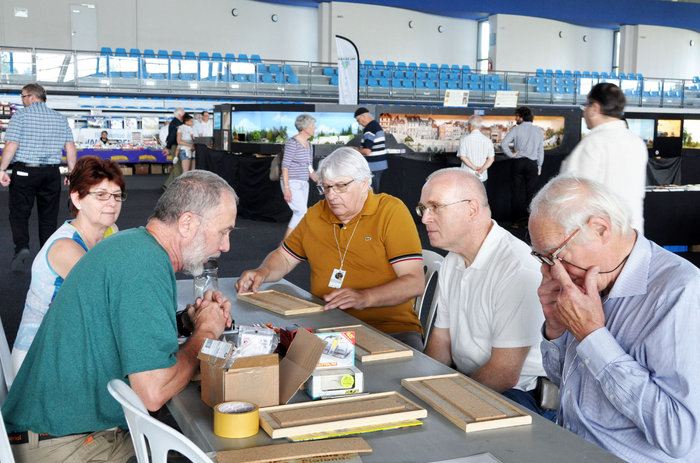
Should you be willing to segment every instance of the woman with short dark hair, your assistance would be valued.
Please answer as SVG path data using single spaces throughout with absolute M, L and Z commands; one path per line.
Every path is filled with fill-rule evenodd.
M 70 175 L 70 208 L 73 219 L 67 221 L 50 236 L 33 261 L 31 281 L 20 325 L 12 352 L 12 360 L 15 373 L 18 372 L 45 315 L 68 273 L 87 251 L 104 238 L 118 231 L 115 223 L 120 213 L 122 202 L 126 199 L 124 179 L 119 165 L 113 161 L 100 159 L 96 156 L 84 156 L 77 161 Z

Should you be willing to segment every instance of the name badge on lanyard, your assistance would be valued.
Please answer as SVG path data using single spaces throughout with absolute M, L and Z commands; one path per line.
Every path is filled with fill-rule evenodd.
M 333 270 L 328 286 L 332 288 L 342 288 L 342 283 L 346 274 L 346 271 L 341 269 L 333 269 Z

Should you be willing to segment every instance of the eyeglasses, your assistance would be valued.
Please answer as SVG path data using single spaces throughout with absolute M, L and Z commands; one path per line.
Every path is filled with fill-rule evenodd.
M 558 260 L 580 270 L 587 272 L 589 270 L 558 257 L 558 254 L 568 245 L 570 241 L 581 229 L 581 227 L 579 227 L 570 235 L 566 239 L 559 248 L 558 248 L 548 257 L 541 254 L 534 250 L 531 251 L 531 255 L 538 259 L 542 263 L 548 264 L 550 266 L 554 266 L 554 260 Z M 607 271 L 599 271 L 598 274 L 607 274 L 615 272 L 618 269 L 625 263 L 631 254 L 631 250 L 628 255 L 623 258 L 617 266 L 611 270 Z
M 579 106 L 579 107 L 583 112 L 586 108 L 592 104 L 589 102 L 584 102 L 586 103 L 581 103 Z
M 323 195 L 327 194 L 332 189 L 335 193 L 345 193 L 348 189 L 349 185 L 354 182 L 354 179 L 344 183 L 337 183 L 333 185 L 317 184 L 317 188 L 319 193 Z
M 126 201 L 127 197 L 127 193 L 111 193 L 104 191 L 97 191 L 95 192 L 89 192 L 87 193 L 100 201 L 108 201 L 112 197 L 118 202 L 122 202 Z
M 550 266 L 554 266 L 554 260 L 559 260 L 572 266 L 585 271 L 587 270 L 563 259 L 557 256 L 566 248 L 572 238 L 582 229 L 579 227 L 565 239 L 561 246 L 558 247 L 549 257 L 539 253 L 533 249 L 530 254 L 535 257 L 541 263 L 547 264 Z
M 32 95 L 30 94 L 21 94 L 21 98 L 26 98 Z
M 449 206 L 461 203 L 466 202 L 472 201 L 472 199 L 466 199 L 442 205 L 434 205 L 426 206 L 421 204 L 417 205 L 415 210 L 417 215 L 421 218 L 426 212 L 430 212 L 436 214 L 442 209 Z

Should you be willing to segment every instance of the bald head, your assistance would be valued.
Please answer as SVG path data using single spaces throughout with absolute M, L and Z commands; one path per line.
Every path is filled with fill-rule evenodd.
M 473 174 L 467 170 L 455 167 L 453 168 L 442 169 L 434 172 L 426 179 L 426 183 L 424 189 L 432 182 L 438 190 L 446 190 L 454 195 L 454 197 L 463 197 L 477 200 L 483 208 L 489 209 L 489 220 L 490 218 L 490 213 L 487 196 L 483 183 Z
M 429 176 L 422 190 L 420 204 L 423 208 L 422 221 L 426 227 L 431 245 L 443 249 L 460 254 L 468 260 L 472 260 L 491 227 L 491 214 L 483 184 L 471 172 L 458 168 L 451 168 L 438 171 Z

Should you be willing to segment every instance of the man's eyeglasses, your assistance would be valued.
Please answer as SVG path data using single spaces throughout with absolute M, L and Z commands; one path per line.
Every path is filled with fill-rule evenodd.
M 333 185 L 319 184 L 316 185 L 319 193 L 323 195 L 327 194 L 331 189 L 336 193 L 345 193 L 348 189 L 349 185 L 353 183 L 354 179 L 344 183 L 337 183 Z
M 472 201 L 472 199 L 466 199 L 442 205 L 431 205 L 427 206 L 421 204 L 417 205 L 415 210 L 417 215 L 421 218 L 426 212 L 430 212 L 436 214 L 442 209 L 449 206 L 461 203 L 466 202 Z
M 584 102 L 586 103 L 581 103 L 579 106 L 579 107 L 583 112 L 586 108 L 592 104 L 589 102 Z
M 21 94 L 21 98 L 26 98 L 32 95 L 30 94 Z
M 122 202 L 126 201 L 127 197 L 127 193 L 111 193 L 104 191 L 98 191 L 94 192 L 89 192 L 87 193 L 100 201 L 109 201 L 110 197 L 114 197 L 115 201 Z
M 579 227 L 565 239 L 561 246 L 560 246 L 548 256 L 541 254 L 534 250 L 531 251 L 531 255 L 532 255 L 542 263 L 552 266 L 554 265 L 554 260 L 558 260 L 565 263 L 582 270 L 586 271 L 587 269 L 582 268 L 557 256 L 566 248 L 572 238 L 582 229 Z

